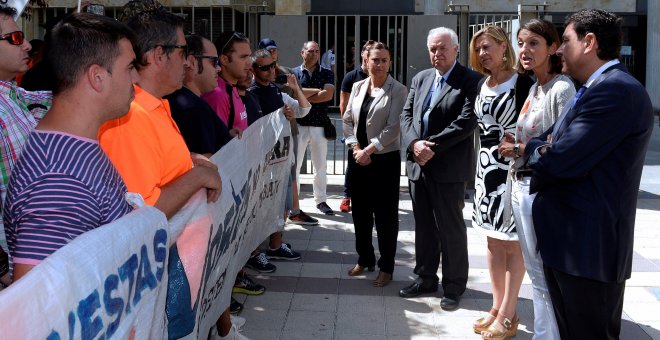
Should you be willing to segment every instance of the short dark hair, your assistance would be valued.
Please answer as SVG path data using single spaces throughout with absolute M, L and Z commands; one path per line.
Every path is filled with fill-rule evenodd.
M 365 52 L 369 50 L 369 47 L 375 43 L 377 42 L 373 40 L 367 40 L 362 47 L 361 52 Z
M 261 49 L 254 51 L 251 57 L 252 57 L 252 65 L 253 67 L 256 66 L 256 60 L 260 58 L 272 57 L 272 54 L 266 49 Z
M 183 28 L 184 22 L 183 18 L 169 11 L 156 0 L 131 0 L 122 7 L 119 19 L 130 27 L 136 33 L 136 40 L 134 47 L 137 62 L 136 65 L 139 70 L 147 65 L 145 55 L 147 52 L 159 45 L 171 46 L 176 44 L 177 36 L 177 29 Z M 173 52 L 173 48 L 164 48 L 166 56 Z
M 225 55 L 229 58 L 229 62 L 232 62 L 231 56 L 231 52 L 235 51 L 234 46 L 237 43 L 243 42 L 249 44 L 249 40 L 243 33 L 235 31 L 226 31 L 221 34 L 215 41 L 214 43 L 217 49 L 219 55 Z
M 391 60 L 392 58 L 392 53 L 388 46 L 382 42 L 376 41 L 367 47 L 367 57 L 369 57 L 371 51 L 374 50 L 386 50 L 388 53 Z
M 572 24 L 575 31 L 579 39 L 583 39 L 588 33 L 593 33 L 596 37 L 599 47 L 596 55 L 602 60 L 610 60 L 620 58 L 620 51 L 622 43 L 622 19 L 614 14 L 600 9 L 583 9 L 569 16 L 565 22 L 565 26 Z
M 193 56 L 197 59 L 198 63 L 198 69 L 196 73 L 201 74 L 204 70 L 201 56 L 204 54 L 204 47 L 203 42 L 205 38 L 203 36 L 195 34 L 186 35 L 186 43 L 188 47 L 188 54 Z
M 119 44 L 120 39 L 127 39 L 133 43 L 135 35 L 129 27 L 111 18 L 88 13 L 74 13 L 61 21 L 54 27 L 51 33 L 50 49 L 46 59 L 53 71 L 54 85 L 53 93 L 58 94 L 74 86 L 80 76 L 92 65 L 98 65 L 104 67 L 108 72 L 112 72 L 112 66 L 120 53 Z
M 6 6 L 4 5 L 0 5 L 0 14 L 3 14 L 7 16 L 12 17 L 16 15 L 17 14 L 17 10 L 13 7 Z M 1 31 L 0 33 L 2 33 Z
M 517 35 L 519 35 L 521 30 L 527 30 L 544 38 L 548 47 L 555 43 L 557 48 L 562 44 L 558 33 L 554 25 L 548 21 L 540 19 L 531 19 L 518 29 Z M 561 74 L 562 66 L 561 58 L 556 54 L 552 54 L 550 57 L 550 67 L 547 73 L 554 74 Z M 519 59 L 517 66 L 518 71 L 525 71 Z

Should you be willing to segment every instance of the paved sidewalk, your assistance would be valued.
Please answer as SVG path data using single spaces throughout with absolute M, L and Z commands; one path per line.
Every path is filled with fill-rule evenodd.
M 470 266 L 468 288 L 457 311 L 450 312 L 442 311 L 439 305 L 442 292 L 417 298 L 403 299 L 398 296 L 398 290 L 414 280 L 414 233 L 411 201 L 405 186 L 401 188 L 399 211 L 400 226 L 394 280 L 383 289 L 370 286 L 378 271 L 355 278 L 347 276 L 346 271 L 355 264 L 357 259 L 354 248 L 354 234 L 351 215 L 342 213 L 332 216 L 322 215 L 315 209 L 310 184 L 303 184 L 300 204 L 304 210 L 320 220 L 320 225 L 312 227 L 287 225 L 284 239 L 303 255 L 301 261 L 285 262 L 272 262 L 278 266 L 276 273 L 261 275 L 252 272 L 254 278 L 268 288 L 263 296 L 234 295 L 246 305 L 241 315 L 247 319 L 244 334 L 251 339 L 447 339 L 480 339 L 472 332 L 471 323 L 491 306 L 490 286 L 486 258 L 486 239 L 471 228 L 467 228 Z M 621 339 L 660 339 L 660 222 L 660 135 L 657 119 L 644 170 L 638 203 L 632 278 L 627 281 Z M 532 339 L 533 318 L 530 281 L 526 275 L 520 294 L 518 312 L 521 322 L 516 339 Z M 343 176 L 333 176 L 329 180 L 329 206 L 338 210 Z M 468 198 L 463 213 L 468 227 L 472 211 L 472 203 Z M 378 247 L 374 232 L 374 247 Z

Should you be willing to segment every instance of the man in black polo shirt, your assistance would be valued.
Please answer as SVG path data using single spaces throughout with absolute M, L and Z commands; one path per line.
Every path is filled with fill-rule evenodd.
M 184 87 L 165 97 L 170 103 L 172 117 L 175 121 L 190 151 L 209 157 L 231 140 L 228 128 L 206 102 L 200 98 L 201 94 L 211 91 L 216 87 L 219 68 L 217 50 L 211 41 L 200 36 L 190 34 L 186 39 L 190 54 L 184 80 Z
M 297 119 L 299 131 L 299 142 L 297 156 L 297 179 L 299 184 L 299 176 L 303 158 L 308 145 L 311 145 L 311 158 L 315 171 L 313 187 L 315 202 L 318 209 L 328 215 L 334 215 L 333 211 L 326 203 L 327 197 L 326 192 L 327 178 L 326 171 L 327 140 L 324 135 L 324 125 L 328 120 L 328 103 L 333 97 L 335 89 L 334 84 L 334 75 L 331 70 L 321 67 L 318 62 L 320 49 L 317 43 L 313 41 L 304 42 L 301 53 L 304 63 L 291 71 L 296 75 L 303 90 L 304 95 L 312 105 L 312 109 L 306 117 Z

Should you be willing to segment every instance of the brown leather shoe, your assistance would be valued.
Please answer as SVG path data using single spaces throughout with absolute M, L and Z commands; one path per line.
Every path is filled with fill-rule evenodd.
M 375 270 L 375 266 L 363 267 L 358 264 L 356 264 L 353 268 L 348 271 L 348 275 L 351 276 L 356 276 L 360 275 L 364 272 L 365 268 L 370 272 L 374 272 Z
M 373 286 L 376 287 L 383 287 L 387 285 L 388 283 L 392 281 L 392 274 L 380 271 L 377 277 L 373 282 Z

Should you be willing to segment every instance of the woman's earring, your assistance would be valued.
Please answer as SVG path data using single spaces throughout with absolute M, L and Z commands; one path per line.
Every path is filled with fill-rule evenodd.
M 507 61 L 507 57 L 505 55 L 502 57 L 502 61 L 505 62 Z

